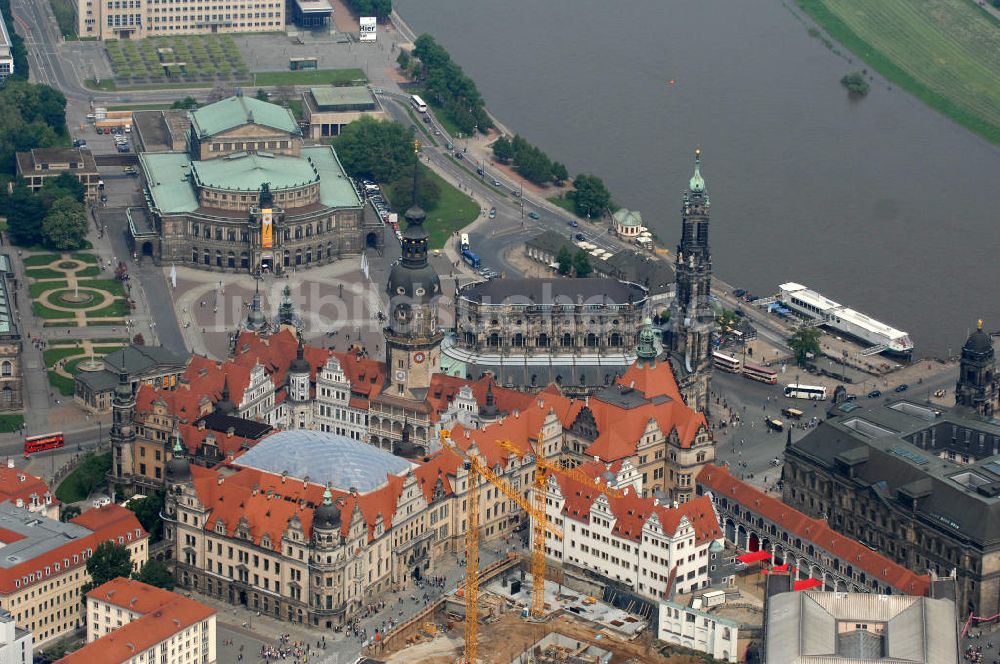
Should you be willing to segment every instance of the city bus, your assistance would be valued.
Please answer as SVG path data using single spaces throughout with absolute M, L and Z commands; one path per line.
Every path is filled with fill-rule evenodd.
M 411 105 L 420 113 L 427 113 L 427 106 L 420 96 L 413 94 L 410 98 Z
M 777 384 L 777 372 L 767 368 L 748 363 L 744 363 L 742 371 L 742 375 L 746 378 L 771 385 Z
M 785 417 L 796 420 L 800 420 L 804 415 L 803 411 L 794 408 L 788 407 L 784 407 L 781 411 L 782 415 Z
M 716 351 L 713 354 L 713 364 L 715 368 L 728 373 L 739 373 L 740 369 L 740 361 L 736 357 Z
M 26 457 L 33 453 L 61 448 L 65 446 L 64 434 L 60 432 L 26 437 L 24 444 L 24 456 Z
M 822 386 L 813 386 L 798 384 L 791 384 L 784 387 L 784 397 L 814 400 L 825 400 L 827 395 L 827 388 Z
M 784 423 L 780 420 L 773 418 L 765 417 L 765 422 L 768 429 L 779 432 L 783 431 Z

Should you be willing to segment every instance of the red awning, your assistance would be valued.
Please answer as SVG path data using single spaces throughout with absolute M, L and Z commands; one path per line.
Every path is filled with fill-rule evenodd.
M 737 556 L 737 560 L 744 563 L 749 564 L 771 559 L 771 553 L 762 550 L 760 551 L 750 552 Z
M 772 572 L 788 572 L 789 568 L 788 563 L 784 563 L 784 564 L 772 566 Z
M 794 591 L 807 590 L 813 588 L 822 586 L 823 584 L 822 580 L 813 578 L 805 579 L 806 580 L 795 581 L 793 589 Z

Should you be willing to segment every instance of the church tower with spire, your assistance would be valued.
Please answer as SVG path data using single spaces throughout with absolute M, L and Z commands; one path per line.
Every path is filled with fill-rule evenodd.
M 968 408 L 985 417 L 994 417 L 998 399 L 998 388 L 996 376 L 995 353 L 992 339 L 983 329 L 983 321 L 979 319 L 976 330 L 968 337 L 961 351 L 959 375 L 955 390 L 956 405 Z
M 109 436 L 113 453 L 113 465 L 112 469 L 115 480 L 115 484 L 123 487 L 132 485 L 134 473 L 133 465 L 136 434 L 134 419 L 136 401 L 128 374 L 124 371 L 119 374 L 119 382 L 115 389 L 112 404 L 112 426 Z
M 695 151 L 695 168 L 682 204 L 682 233 L 675 258 L 675 296 L 671 305 L 667 331 L 667 347 L 681 393 L 687 405 L 697 411 L 709 412 L 710 379 L 712 368 L 711 339 L 714 323 L 714 313 L 710 298 L 712 266 L 709 244 L 709 199 L 701 170 L 700 149 Z

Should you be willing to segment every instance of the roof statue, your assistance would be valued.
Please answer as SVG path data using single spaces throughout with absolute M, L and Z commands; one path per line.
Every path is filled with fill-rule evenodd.
M 273 195 L 270 190 L 270 182 L 265 182 L 261 184 L 259 199 L 259 207 L 262 209 L 268 209 L 273 207 Z
M 278 310 L 278 321 L 279 325 L 285 325 L 298 326 L 299 319 L 296 313 L 292 298 L 290 286 L 286 285 L 282 291 L 282 300 Z
M 637 362 L 645 362 L 651 366 L 655 361 L 657 353 L 655 345 L 655 334 L 653 328 L 651 319 L 647 317 L 644 321 L 644 325 L 639 334 L 636 352 L 637 356 Z

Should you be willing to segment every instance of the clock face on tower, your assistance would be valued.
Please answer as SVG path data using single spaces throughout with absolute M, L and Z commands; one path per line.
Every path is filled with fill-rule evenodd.
M 405 372 L 401 370 L 397 370 L 395 374 L 396 381 L 400 382 L 404 382 L 406 379 L 406 374 Z
M 425 353 L 417 351 L 413 356 L 413 361 L 417 364 L 423 363 L 426 358 Z

